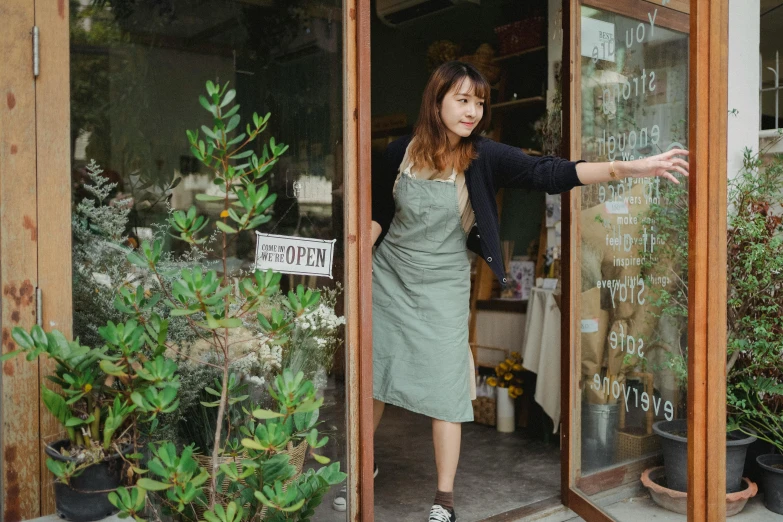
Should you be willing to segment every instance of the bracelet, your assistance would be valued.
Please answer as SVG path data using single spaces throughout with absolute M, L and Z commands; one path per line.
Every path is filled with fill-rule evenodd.
M 619 178 L 618 177 L 614 169 L 614 161 L 610 161 L 609 166 L 610 164 L 610 176 L 613 180 L 617 180 Z

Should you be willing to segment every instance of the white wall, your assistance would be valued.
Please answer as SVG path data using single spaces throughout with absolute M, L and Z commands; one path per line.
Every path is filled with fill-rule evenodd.
M 728 114 L 728 176 L 733 177 L 741 170 L 743 162 L 743 150 L 747 147 L 757 151 L 759 147 L 759 57 L 760 35 L 760 0 L 729 0 L 729 56 L 728 105 L 729 111 L 736 110 L 736 115 Z

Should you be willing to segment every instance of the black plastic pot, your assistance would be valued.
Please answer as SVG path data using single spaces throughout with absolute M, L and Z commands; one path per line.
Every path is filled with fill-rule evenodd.
M 121 475 L 123 462 L 116 453 L 101 462 L 87 467 L 79 476 L 71 478 L 69 485 L 58 482 L 54 484 L 56 509 L 58 516 L 66 520 L 82 522 L 89 522 L 99 520 L 115 514 L 118 510 L 108 501 L 108 493 L 121 485 Z M 53 459 L 64 462 L 76 460 L 62 455 L 59 450 L 70 447 L 70 441 L 66 439 L 46 446 L 45 451 Z
M 760 456 L 775 453 L 775 446 L 759 437 L 758 439 L 748 446 L 743 474 L 743 476 L 758 484 L 760 492 L 763 492 L 763 484 L 762 480 L 763 470 L 756 460 Z M 767 434 L 768 438 L 772 434 Z
M 764 504 L 767 509 L 779 514 L 783 514 L 783 455 L 775 454 L 769 454 L 758 456 L 757 461 L 762 470 L 762 476 L 761 480 L 764 488 Z
M 671 489 L 683 492 L 687 491 L 687 420 L 663 421 L 656 422 L 653 426 L 653 431 L 661 437 L 667 486 Z M 757 438 L 737 432 L 738 433 L 727 433 L 726 464 L 726 493 L 734 493 L 742 490 L 742 476 L 747 448 Z

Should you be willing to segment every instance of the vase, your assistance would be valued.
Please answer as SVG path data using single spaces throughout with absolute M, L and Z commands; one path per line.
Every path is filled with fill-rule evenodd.
M 507 433 L 511 433 L 515 431 L 515 409 L 514 400 L 509 395 L 509 389 L 498 387 L 496 390 L 497 397 L 496 398 L 496 428 L 498 432 Z

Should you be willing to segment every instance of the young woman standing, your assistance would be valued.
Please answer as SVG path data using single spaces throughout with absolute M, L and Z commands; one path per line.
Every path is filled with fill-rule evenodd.
M 386 403 L 431 417 L 438 480 L 436 496 L 429 517 L 429 522 L 455 522 L 453 487 L 460 451 L 461 423 L 473 421 L 471 399 L 475 397 L 475 380 L 468 340 L 470 272 L 467 248 L 482 256 L 502 283 L 506 282 L 500 247 L 498 215 L 494 196 L 500 188 L 530 188 L 556 195 L 582 185 L 622 179 L 660 176 L 678 183 L 672 172 L 688 176 L 688 162 L 675 156 L 687 155 L 687 151 L 676 149 L 637 161 L 600 163 L 573 162 L 553 157 L 530 157 L 517 148 L 500 144 L 481 136 L 490 124 L 489 84 L 474 66 L 459 62 L 447 62 L 434 71 L 424 91 L 420 113 L 413 135 L 391 143 L 385 152 L 384 163 L 373 175 L 372 237 L 377 247 L 373 256 L 373 387 L 375 428 L 379 423 Z M 333 505 L 345 507 L 345 496 L 338 496 Z

